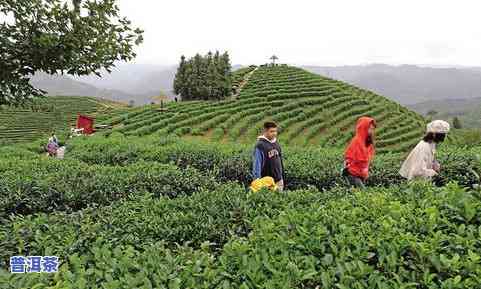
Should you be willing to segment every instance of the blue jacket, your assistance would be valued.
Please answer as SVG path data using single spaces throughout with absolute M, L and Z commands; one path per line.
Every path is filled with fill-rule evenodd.
M 264 161 L 264 155 L 263 153 L 260 149 L 256 147 L 254 152 L 253 159 L 253 169 L 252 174 L 254 178 L 254 179 L 258 179 L 262 177 L 261 174 Z
M 253 155 L 253 167 L 252 174 L 254 179 L 257 179 L 268 176 L 273 177 L 276 182 L 283 180 L 283 169 L 282 154 L 281 149 L 277 141 L 270 141 L 262 136 L 258 138 Z

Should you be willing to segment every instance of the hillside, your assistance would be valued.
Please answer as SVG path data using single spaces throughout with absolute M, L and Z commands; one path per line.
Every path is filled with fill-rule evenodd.
M 477 128 L 481 127 L 481 98 L 475 98 L 471 99 L 448 99 L 437 101 L 428 101 L 408 106 L 415 111 L 424 115 L 431 111 L 438 112 L 435 116 L 436 118 L 447 119 L 451 120 L 452 118 L 457 117 L 461 120 L 463 127 L 470 128 Z
M 450 68 L 444 67 L 424 67 L 412 65 L 406 65 L 394 66 L 382 64 L 373 64 L 371 65 L 347 66 L 332 67 L 312 66 L 305 66 L 307 70 L 350 83 L 386 96 L 395 101 L 405 105 L 418 103 L 428 101 L 440 101 L 446 99 L 460 99 L 481 98 L 481 70 L 478 68 L 455 67 Z
M 161 112 L 152 106 L 126 115 L 122 119 L 116 118 L 107 122 L 116 124 L 115 130 L 128 135 L 148 135 L 156 132 L 160 134 L 174 134 L 189 138 L 199 138 L 223 142 L 252 143 L 260 132 L 263 121 L 273 120 L 279 123 L 282 131 L 281 141 L 290 145 L 334 146 L 343 147 L 352 135 L 354 125 L 358 117 L 365 115 L 372 116 L 378 121 L 377 146 L 391 150 L 404 150 L 413 145 L 422 134 L 424 129 L 424 121 L 421 116 L 379 95 L 342 82 L 323 77 L 299 68 L 283 65 L 274 67 L 268 66 L 261 66 L 252 73 L 245 73 L 249 76 L 236 99 L 217 102 L 187 102 L 170 104 L 166 111 Z
M 480 273 L 479 239 L 481 220 L 481 200 L 479 195 L 480 155 L 481 147 L 440 146 L 436 158 L 443 165 L 440 173 L 433 178 L 434 186 L 428 182 L 408 182 L 399 175 L 399 166 L 406 156 L 407 149 L 423 130 L 423 119 L 418 115 L 376 94 L 293 67 L 278 66 L 241 69 L 234 74 L 234 83 L 241 91 L 228 101 L 173 103 L 132 108 L 112 108 L 103 121 L 115 126 L 116 133 L 74 138 L 69 141 L 66 157 L 60 160 L 38 154 L 38 143 L 0 147 L 0 219 L 0 278 L 0 284 L 8 284 L 10 288 L 357 288 L 478 288 Z M 256 193 L 247 188 L 252 180 L 252 139 L 263 120 L 272 118 L 280 122 L 283 128 L 281 142 L 311 145 L 287 146 L 283 149 L 286 190 L 282 193 L 265 189 Z M 397 153 L 377 154 L 370 166 L 366 188 L 351 188 L 340 172 L 344 144 L 357 117 L 365 114 L 375 116 L 380 123 L 378 145 Z M 11 274 L 10 256 L 59 256 L 59 272 L 54 274 Z M 46 101 L 67 109 L 77 106 L 90 98 L 63 98 L 65 105 L 60 106 L 60 98 Z M 313 146 L 322 144 L 340 146 L 330 149 Z M 230 143 L 207 142 L 208 138 Z
M 75 121 L 78 113 L 98 117 L 98 121 L 114 112 L 122 111 L 124 105 L 114 102 L 87 97 L 79 97 L 69 96 L 67 97 L 48 97 L 44 99 L 40 99 L 35 102 L 24 107 L 0 107 L 0 144 L 31 141 L 47 135 L 54 131 L 58 134 L 64 135 L 71 126 L 75 125 Z
M 412 65 L 402 65 L 396 66 L 381 64 L 373 64 L 369 65 L 347 66 L 304 66 L 305 70 L 352 84 L 378 93 L 404 105 L 411 105 L 422 102 L 449 99 L 460 99 L 481 98 L 481 68 L 471 67 L 424 67 Z M 177 66 L 156 65 L 124 64 L 118 66 L 110 73 L 102 73 L 102 78 L 93 75 L 72 78 L 64 76 L 56 76 L 36 75 L 32 81 L 36 86 L 48 91 L 50 95 L 80 95 L 106 98 L 111 100 L 127 102 L 134 99 L 136 105 L 150 104 L 153 96 L 157 96 L 161 90 L 169 97 L 173 97 L 172 86 Z M 234 65 L 233 69 L 240 69 L 241 65 Z

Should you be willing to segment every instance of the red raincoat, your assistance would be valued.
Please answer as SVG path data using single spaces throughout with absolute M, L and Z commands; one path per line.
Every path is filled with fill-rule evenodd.
M 367 144 L 368 136 L 368 131 L 371 124 L 377 125 L 376 124 L 375 120 L 369 117 L 362 117 L 358 119 L 356 127 L 356 134 L 347 148 L 345 152 L 345 164 L 348 171 L 351 175 L 362 178 L 363 180 L 367 179 L 369 172 L 369 166 L 370 162 L 373 158 L 375 153 L 375 149 L 373 144 Z

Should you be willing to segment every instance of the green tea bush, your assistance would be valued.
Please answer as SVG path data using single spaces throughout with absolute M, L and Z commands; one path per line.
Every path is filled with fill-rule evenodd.
M 30 159 L 38 157 L 38 154 L 44 151 L 39 148 L 35 153 L 27 148 L 21 147 L 6 146 L 4 147 L 0 147 L 0 156 L 3 158 L 14 159 L 12 158 L 26 159 Z
M 345 191 L 334 190 L 324 194 L 314 190 L 302 191 L 286 195 L 269 192 L 263 192 L 249 195 L 244 188 L 238 185 L 226 184 L 211 191 L 203 190 L 190 196 L 182 196 L 174 199 L 164 198 L 155 198 L 150 194 L 140 194 L 131 200 L 126 200 L 101 208 L 89 208 L 72 214 L 61 212 L 15 217 L 0 228 L 1 245 L 2 249 L 0 260 L 4 260 L 10 255 L 19 253 L 40 254 L 51 252 L 62 256 L 72 253 L 84 253 L 99 239 L 106 240 L 115 245 L 129 245 L 137 247 L 163 240 L 171 247 L 185 243 L 197 248 L 205 241 L 209 241 L 213 248 L 219 249 L 233 236 L 247 236 L 251 229 L 251 224 L 258 216 L 274 216 L 287 207 L 308 205 L 313 202 L 322 203 L 325 199 L 336 198 Z
M 66 257 L 66 261 L 57 274 L 10 274 L 0 268 L 0 283 L 3 289 L 34 288 L 64 288 L 84 288 L 121 289 L 142 288 L 216 288 L 221 279 L 214 267 L 214 257 L 206 250 L 194 250 L 186 245 L 174 250 L 168 248 L 161 242 L 144 246 L 141 250 L 136 249 L 131 246 L 113 246 L 107 242 L 99 241 L 89 249 L 89 253 L 80 255 L 74 254 Z
M 425 183 L 386 189 L 376 188 L 360 191 L 336 190 L 324 193 L 313 191 L 293 191 L 282 194 L 265 191 L 255 194 L 247 194 L 239 207 L 231 216 L 243 215 L 249 227 L 249 234 L 235 234 L 220 248 L 207 239 L 193 247 L 186 244 L 172 247 L 168 242 L 157 241 L 162 235 L 134 246 L 115 237 L 105 238 L 104 230 L 114 232 L 119 225 L 95 227 L 97 222 L 109 222 L 101 219 L 102 213 L 87 221 L 85 215 L 79 230 L 92 239 L 83 246 L 67 246 L 67 254 L 59 273 L 55 276 L 40 274 L 10 274 L 0 271 L 0 280 L 14 288 L 38 286 L 109 288 L 153 287 L 158 288 L 382 288 L 477 288 L 481 281 L 480 229 L 481 219 L 481 194 L 477 191 L 467 191 L 454 184 L 441 188 L 433 188 Z M 7 244 L 22 232 L 27 236 L 27 243 L 11 242 L 21 249 L 24 244 L 35 245 L 23 252 L 62 252 L 59 239 L 69 239 L 75 243 L 77 236 L 69 236 L 75 230 L 67 228 L 64 236 L 53 231 L 61 219 L 61 215 L 49 218 L 56 226 L 40 227 L 42 217 L 45 225 L 47 216 L 38 216 L 39 220 L 14 220 L 13 231 L 7 235 L 7 227 L 1 230 Z M 156 224 L 146 227 L 147 221 L 136 228 L 148 228 L 168 232 L 168 227 L 175 228 L 175 232 L 191 232 L 191 218 L 180 218 L 178 222 L 170 221 L 165 230 Z M 138 236 L 132 231 L 126 234 L 121 227 L 117 232 L 120 238 L 128 239 L 128 235 Z M 194 200 L 211 204 L 212 194 L 194 194 L 191 198 L 211 195 L 207 200 Z M 132 207 L 122 212 L 128 219 L 130 214 L 140 214 Z M 216 221 L 217 210 L 212 210 L 204 214 Z M 138 221 L 126 220 L 125 225 L 134 229 Z M 220 206 L 220 210 L 230 210 L 237 206 Z M 184 198 L 165 200 L 177 203 Z M 223 226 L 211 228 L 222 232 Z M 208 228 L 200 232 L 205 235 Z M 148 199 L 140 202 L 151 203 Z M 56 240 L 48 240 L 51 235 Z
M 91 165 L 73 160 L 40 159 L 26 160 L 13 159 L 8 161 L 0 160 L 0 173 L 2 177 L 0 181 L 0 217 L 4 218 L 10 214 L 30 214 L 38 212 L 67 211 L 75 211 L 89 206 L 106 205 L 117 200 L 134 196 L 139 192 L 149 192 L 157 196 L 175 197 L 179 195 L 189 195 L 204 188 L 211 188 L 216 185 L 216 181 L 206 173 L 202 174 L 193 168 L 185 168 L 181 170 L 172 165 L 141 161 L 125 166 L 113 166 Z
M 104 140 L 80 141 L 71 145 L 70 157 L 92 164 L 106 164 L 113 165 L 131 163 L 142 160 L 164 163 L 172 163 L 182 168 L 192 166 L 203 172 L 213 170 L 217 180 L 222 181 L 238 181 L 247 185 L 252 179 L 251 172 L 252 154 L 253 146 L 220 144 L 178 140 L 171 138 L 162 139 L 161 137 L 141 140 L 119 138 L 111 142 Z M 343 162 L 343 150 L 319 148 L 321 149 L 286 147 L 283 152 L 285 160 L 285 175 L 287 187 L 291 189 L 299 189 L 311 186 L 321 189 L 327 189 L 337 185 L 342 185 L 346 183 L 340 173 Z M 440 147 L 438 158 L 442 166 L 441 174 L 435 178 L 437 184 L 441 185 L 451 181 L 456 181 L 465 186 L 471 186 L 479 183 L 479 174 L 481 170 L 480 151 L 476 149 L 465 150 L 444 145 Z M 406 181 L 397 173 L 407 153 L 383 153 L 376 156 L 372 165 L 368 185 L 375 185 L 388 186 Z M 121 155 L 129 148 L 131 157 L 120 158 L 121 162 L 117 161 L 116 150 Z M 109 153 L 99 153 L 105 151 Z
M 477 288 L 481 280 L 481 259 L 479 247 L 481 216 L 481 203 L 478 195 L 473 192 L 467 192 L 454 185 L 441 189 L 433 190 L 426 187 L 397 192 L 392 191 L 360 192 L 344 198 L 330 201 L 321 207 L 317 204 L 303 210 L 287 210 L 275 219 L 259 219 L 248 239 L 234 239 L 226 245 L 219 259 L 223 275 L 227 277 L 232 287 L 259 288 Z

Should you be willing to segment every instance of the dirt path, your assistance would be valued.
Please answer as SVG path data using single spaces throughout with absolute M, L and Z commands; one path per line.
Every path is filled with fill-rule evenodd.
M 238 88 L 237 89 L 236 93 L 233 96 L 232 94 L 232 99 L 237 99 L 239 95 L 243 88 L 250 78 L 255 72 L 258 68 L 257 66 L 255 69 L 254 69 L 250 72 L 245 75 L 243 79 L 240 83 Z

